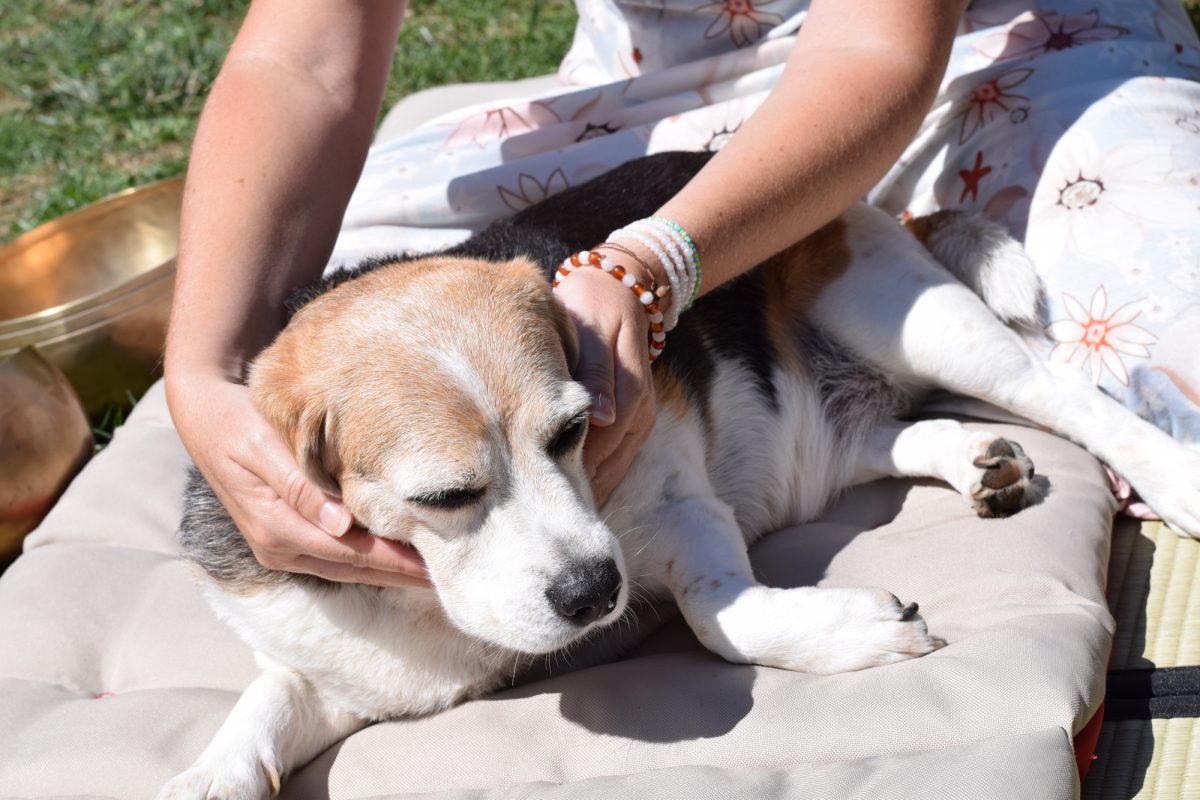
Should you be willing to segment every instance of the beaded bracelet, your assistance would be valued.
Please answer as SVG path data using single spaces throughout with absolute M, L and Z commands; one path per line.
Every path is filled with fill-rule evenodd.
M 665 246 L 676 261 L 675 268 L 686 277 L 686 301 L 681 302 L 680 313 L 690 307 L 699 288 L 699 273 L 693 248 L 689 243 L 690 237 L 686 238 L 676 229 L 668 225 L 661 218 L 651 217 L 636 222 L 631 226 L 650 233 Z
M 647 262 L 638 254 L 626 247 L 617 243 L 607 241 L 597 247 L 613 250 L 633 259 L 645 270 L 646 274 L 653 276 L 653 271 Z M 667 296 L 671 291 L 670 286 L 657 286 L 654 290 L 656 296 L 661 299 Z
M 695 273 L 694 290 L 686 304 L 686 308 L 690 308 L 701 285 L 702 275 L 699 250 L 691 236 L 679 225 L 673 221 L 660 216 L 650 216 L 649 220 L 667 228 L 680 240 L 686 245 L 685 256 L 690 256 L 691 266 Z
M 557 288 L 563 279 L 579 268 L 589 266 L 600 269 L 610 274 L 633 292 L 648 315 L 649 323 L 649 359 L 652 363 L 665 347 L 664 317 L 660 308 L 654 287 L 648 288 L 640 282 L 623 266 L 597 252 L 591 251 L 583 251 L 571 255 L 560 264 L 557 271 L 558 276 L 552 282 L 552 288 Z
M 625 237 L 639 242 L 653 253 L 665 271 L 674 293 L 674 301 L 671 306 L 666 329 L 671 330 L 677 323 L 679 314 L 692 305 L 699 290 L 701 274 L 698 248 L 690 235 L 676 223 L 663 217 L 653 216 L 638 220 L 610 234 L 609 240 Z
M 671 289 L 674 298 L 686 297 L 690 288 L 684 284 L 680 276 L 684 273 L 682 263 L 676 261 L 675 255 L 668 244 L 666 253 L 661 246 L 662 242 L 653 240 L 637 227 L 636 223 L 621 230 L 619 234 L 630 237 L 644 246 L 657 258 L 666 271 Z M 677 325 L 679 316 L 681 310 L 677 302 L 672 302 L 668 308 L 668 314 L 666 318 L 666 330 L 672 330 Z M 671 253 L 669 257 L 667 252 Z

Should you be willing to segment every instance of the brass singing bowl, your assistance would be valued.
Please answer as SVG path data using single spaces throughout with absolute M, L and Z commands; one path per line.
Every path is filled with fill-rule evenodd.
M 60 368 L 78 392 L 86 412 L 94 414 L 108 405 L 125 403 L 128 392 L 139 396 L 161 372 L 161 355 L 174 280 L 183 180 L 179 178 L 130 189 L 36 228 L 0 249 L 0 360 L 30 345 Z
M 94 451 L 90 425 L 79 399 L 64 374 L 32 348 L 25 348 L 0 365 L 0 565 L 18 554 L 24 536 L 40 522 L 69 482 Z

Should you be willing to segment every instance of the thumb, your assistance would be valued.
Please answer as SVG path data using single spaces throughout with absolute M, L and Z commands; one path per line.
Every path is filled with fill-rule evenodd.
M 340 500 L 328 496 L 319 491 L 321 503 L 317 513 L 317 525 L 331 535 L 339 538 L 346 533 L 352 526 L 353 518 L 346 506 Z
M 614 369 L 614 361 L 611 347 L 607 346 L 594 332 L 580 330 L 580 354 L 579 361 L 574 377 L 585 386 L 591 398 L 590 419 L 592 424 L 600 426 L 609 426 L 615 421 L 616 415 Z
M 265 451 L 258 470 L 261 478 L 290 506 L 303 518 L 332 536 L 340 537 L 349 530 L 353 522 L 352 515 L 340 499 L 327 494 L 306 476 L 285 444 L 272 430 L 260 440 Z
M 340 537 L 350 530 L 353 523 L 352 515 L 341 500 L 327 494 L 305 476 L 298 467 L 288 480 L 288 493 L 281 496 L 305 519 L 331 536 Z

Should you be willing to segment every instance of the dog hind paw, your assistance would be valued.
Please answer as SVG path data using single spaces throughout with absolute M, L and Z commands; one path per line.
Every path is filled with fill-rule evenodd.
M 1200 540 L 1200 451 L 1171 442 L 1168 447 L 1157 451 L 1143 461 L 1140 470 L 1128 470 L 1125 475 L 1143 500 L 1177 535 Z
M 980 518 L 1003 517 L 1010 516 L 1039 501 L 1041 493 L 1034 479 L 1034 465 L 1018 443 L 1002 438 L 998 438 L 991 442 L 984 454 L 974 459 L 973 466 L 982 471 L 970 491 L 970 500 L 975 511 Z

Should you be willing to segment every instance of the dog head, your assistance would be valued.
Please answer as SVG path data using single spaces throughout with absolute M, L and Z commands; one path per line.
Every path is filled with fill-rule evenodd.
M 325 490 L 340 495 L 359 522 L 377 535 L 411 543 L 422 553 L 447 616 L 460 630 L 496 645 L 527 653 L 549 652 L 620 616 L 628 597 L 617 540 L 596 515 L 580 452 L 587 427 L 588 393 L 569 376 L 577 351 L 574 327 L 533 264 L 522 260 L 499 264 L 452 258 L 433 258 L 383 267 L 343 284 L 305 305 L 251 368 L 249 383 L 256 405 L 286 438 L 306 475 Z

